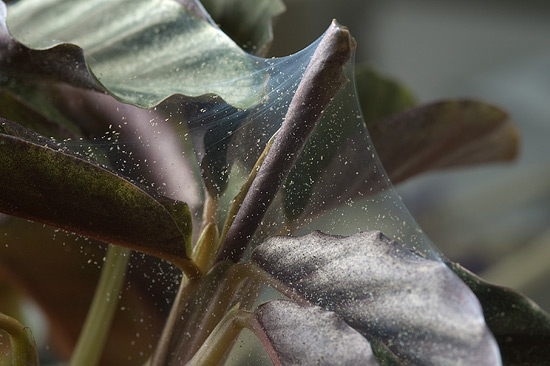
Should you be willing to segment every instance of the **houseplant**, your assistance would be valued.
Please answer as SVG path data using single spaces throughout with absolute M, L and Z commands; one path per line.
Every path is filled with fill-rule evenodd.
M 485 284 L 456 264 L 447 263 L 411 219 L 388 181 L 398 182 L 427 169 L 512 158 L 516 148 L 516 135 L 504 112 L 496 107 L 470 100 L 438 102 L 415 108 L 407 90 L 367 69 L 356 72 L 363 119 L 355 94 L 352 55 L 355 44 L 348 31 L 336 22 L 311 46 L 288 58 L 262 59 L 244 52 L 217 27 L 199 3 L 188 1 L 54 2 L 46 4 L 27 0 L 13 5 L 3 16 L 11 33 L 3 26 L 2 81 L 2 212 L 48 224 L 92 238 L 90 242 L 62 232 L 55 233 L 41 226 L 5 217 L 2 228 L 9 241 L 2 265 L 41 302 L 73 365 L 98 363 L 103 344 L 107 344 L 104 363 L 149 364 L 210 364 L 240 362 L 226 353 L 244 327 L 253 331 L 275 364 L 347 363 L 414 364 L 500 364 L 501 353 L 506 364 L 543 364 L 548 340 L 548 316 L 516 293 Z M 230 5 L 236 17 L 224 10 L 224 2 L 206 3 L 232 37 L 250 53 L 264 54 L 270 39 L 270 18 L 282 9 L 277 1 L 267 1 L 254 5 Z M 97 267 L 104 268 L 83 332 L 79 331 L 82 313 L 64 311 L 75 306 L 65 296 L 40 293 L 25 263 L 61 271 L 50 283 L 79 272 L 74 291 L 89 293 Z M 124 290 L 127 303 L 117 304 L 126 272 L 136 282 Z M 117 309 L 114 330 L 127 329 L 108 340 L 109 325 Z M 274 300 L 266 285 L 295 301 Z M 12 336 L 12 345 L 29 345 L 25 337 Z M 82 333 L 73 352 L 70 335 Z M 82 270 L 82 256 L 74 251 L 85 251 L 87 266 Z M 38 247 L 43 240 L 62 241 Z M 131 356 L 122 347 L 137 348 Z M 311 233 L 316 228 L 334 235 Z M 131 254 L 132 249 L 151 256 Z M 171 305 L 169 316 L 161 310 Z

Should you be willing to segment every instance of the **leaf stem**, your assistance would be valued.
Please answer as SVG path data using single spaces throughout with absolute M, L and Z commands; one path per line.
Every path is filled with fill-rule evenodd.
M 326 32 L 315 51 L 291 102 L 283 123 L 263 163 L 229 229 L 216 260 L 217 262 L 228 260 L 238 262 L 244 253 L 251 238 L 259 226 L 273 199 L 295 163 L 304 145 L 318 123 L 322 114 L 332 99 L 347 81 L 342 72 L 342 67 L 350 58 L 355 44 L 347 29 L 333 22 Z
M 117 245 L 109 245 L 99 281 L 92 303 L 76 346 L 70 361 L 70 366 L 88 365 L 90 366 L 98 364 L 117 308 L 120 291 L 124 282 L 125 274 L 128 262 L 131 254 L 131 250 Z
M 203 273 L 207 273 L 214 263 L 215 256 L 219 247 L 219 234 L 216 223 L 209 223 L 204 228 L 200 236 L 194 249 L 193 258 L 196 265 Z
M 24 326 L 15 319 L 0 312 L 0 329 L 8 333 L 11 345 L 11 366 L 31 366 L 38 365 L 38 357 L 35 345 L 35 343 L 29 328 Z
M 272 145 L 274 140 L 278 133 L 278 130 L 270 139 L 267 143 L 265 148 L 253 167 L 249 176 L 245 182 L 241 187 L 237 195 L 233 199 L 223 227 L 222 233 L 220 237 L 220 243 L 224 241 L 227 235 L 229 229 L 232 225 L 237 214 L 252 184 L 255 179 L 260 168 L 266 156 Z
M 227 351 L 233 344 L 236 338 L 249 321 L 253 314 L 238 309 L 238 304 L 229 311 L 225 315 L 192 358 L 186 365 L 187 366 L 217 365 L 221 363 Z
M 194 278 L 190 279 L 184 275 L 181 280 L 177 295 L 176 295 L 170 311 L 156 348 L 152 356 L 150 363 L 151 366 L 160 365 L 164 365 L 168 363 L 173 344 L 177 340 L 175 336 L 176 327 L 186 310 L 187 301 L 196 290 L 201 279 Z
M 217 216 L 218 212 L 219 202 L 218 198 L 211 196 L 206 190 L 206 194 L 202 218 L 201 227 L 199 232 L 202 233 L 207 225 L 211 223 L 217 224 Z

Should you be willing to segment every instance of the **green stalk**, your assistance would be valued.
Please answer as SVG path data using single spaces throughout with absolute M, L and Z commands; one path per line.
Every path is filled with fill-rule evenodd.
M 233 199 L 223 227 L 222 233 L 220 237 L 220 244 L 223 243 L 228 231 L 232 224 L 252 184 L 266 156 L 272 145 L 274 140 L 278 133 L 278 130 L 270 139 L 267 143 L 262 153 L 258 159 L 253 167 L 249 176 L 245 182 L 241 187 L 237 195 Z
M 204 228 L 195 246 L 193 253 L 193 259 L 196 265 L 203 273 L 207 273 L 212 267 L 219 248 L 219 235 L 216 223 L 208 223 Z
M 71 366 L 87 365 L 92 366 L 99 363 L 111 324 L 118 304 L 119 294 L 124 281 L 125 274 L 130 255 L 132 250 L 116 245 L 109 245 L 107 252 L 106 259 L 102 269 L 98 285 L 96 289 L 92 303 L 76 346 L 70 361 Z
M 217 325 L 209 336 L 192 358 L 185 366 L 217 365 L 221 363 L 227 351 L 233 344 L 235 340 L 241 331 L 247 324 L 253 316 L 251 313 L 240 311 L 237 305 L 229 311 Z
M 11 366 L 33 366 L 39 364 L 35 343 L 29 328 L 24 326 L 15 319 L 0 312 L 0 329 L 6 332 L 9 336 L 11 347 Z

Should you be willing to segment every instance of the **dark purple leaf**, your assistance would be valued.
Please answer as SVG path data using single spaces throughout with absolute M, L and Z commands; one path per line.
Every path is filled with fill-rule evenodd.
M 253 252 L 253 261 L 288 288 L 287 294 L 302 299 L 336 313 L 350 325 L 372 341 L 382 341 L 405 365 L 500 365 L 500 357 L 497 345 L 484 320 L 482 310 L 477 299 L 467 286 L 441 262 L 423 259 L 377 231 L 361 233 L 348 237 L 326 235 L 319 232 L 300 237 L 278 237 L 270 238 Z
M 327 311 L 317 306 L 306 306 L 283 300 L 275 300 L 259 306 L 255 312 L 256 317 L 261 327 L 260 329 L 253 329 L 264 345 L 275 366 L 322 365 L 330 366 L 335 365 L 347 365 L 351 366 L 362 365 L 366 366 L 378 364 L 372 352 L 369 342 L 358 332 L 352 328 L 333 312 Z

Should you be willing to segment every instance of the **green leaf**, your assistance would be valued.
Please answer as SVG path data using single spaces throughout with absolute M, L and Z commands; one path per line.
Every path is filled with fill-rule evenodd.
M 416 104 L 414 97 L 410 91 L 403 85 L 395 81 L 380 74 L 370 67 L 366 66 L 357 66 L 355 69 L 355 80 L 357 93 L 363 116 L 365 122 L 368 126 L 379 119 L 391 116 L 393 114 L 401 112 L 412 107 Z
M 178 228 L 191 223 L 176 223 L 171 215 L 160 203 L 147 193 L 130 182 L 93 163 L 50 147 L 46 144 L 37 144 L 26 139 L 0 133 L 0 212 L 35 220 L 104 241 L 125 246 L 172 261 L 179 265 L 188 265 L 190 246 L 187 233 L 182 233 Z M 38 135 L 34 140 L 47 139 Z M 27 135 L 32 135 L 31 131 L 27 129 Z M 3 120 L 2 125 L 9 123 Z
M 306 306 L 283 300 L 275 300 L 260 305 L 254 313 L 262 329 L 252 328 L 260 339 L 274 364 L 278 366 L 303 365 L 347 365 L 351 366 L 360 365 L 378 365 L 368 341 L 333 312 L 327 311 L 317 306 Z
M 253 262 L 289 289 L 284 294 L 313 303 L 336 313 L 371 341 L 380 341 L 405 364 L 440 365 L 500 365 L 500 357 L 497 345 L 485 323 L 480 305 L 473 293 L 458 277 L 441 262 L 423 259 L 377 231 L 361 233 L 347 237 L 326 235 L 319 232 L 300 237 L 278 237 L 270 238 L 252 253 Z
M 214 20 L 226 34 L 232 38 L 237 44 L 247 51 L 255 55 L 261 56 L 265 56 L 270 45 L 273 39 L 273 33 L 272 26 L 273 18 L 281 14 L 285 9 L 284 3 L 280 0 L 203 0 L 202 3 Z
M 456 263 L 449 262 L 448 266 L 470 287 L 481 303 L 487 324 L 494 335 L 500 347 L 504 365 L 509 366 L 535 366 L 548 365 L 550 358 L 550 315 L 528 298 L 511 289 L 490 284 Z
M 207 94 L 217 94 L 231 105 L 243 107 L 256 103 L 263 91 L 264 73 L 253 73 L 263 67 L 241 49 L 215 26 L 206 20 L 206 15 L 197 11 L 198 7 L 183 6 L 172 0 L 150 0 L 95 2 L 84 0 L 65 1 L 61 0 L 47 2 L 32 0 L 24 0 L 11 5 L 8 10 L 8 23 L 11 34 L 20 42 L 31 48 L 46 50 L 31 52 L 11 39 L 0 55 L 0 59 L 12 68 L 32 69 L 32 65 L 40 63 L 43 71 L 51 71 L 64 81 L 80 80 L 74 85 L 106 90 L 121 101 L 143 107 L 152 107 L 171 95 L 178 94 L 195 97 Z M 100 86 L 88 86 L 90 79 L 88 69 Z M 80 56 L 83 52 L 87 67 L 83 67 Z M 47 63 L 43 62 L 42 55 L 47 55 Z
M 448 100 L 425 105 L 407 111 L 372 123 L 368 128 L 381 161 L 392 182 L 396 183 L 427 170 L 499 161 L 510 161 L 517 155 L 519 138 L 516 128 L 510 123 L 507 113 L 493 105 L 471 100 Z

